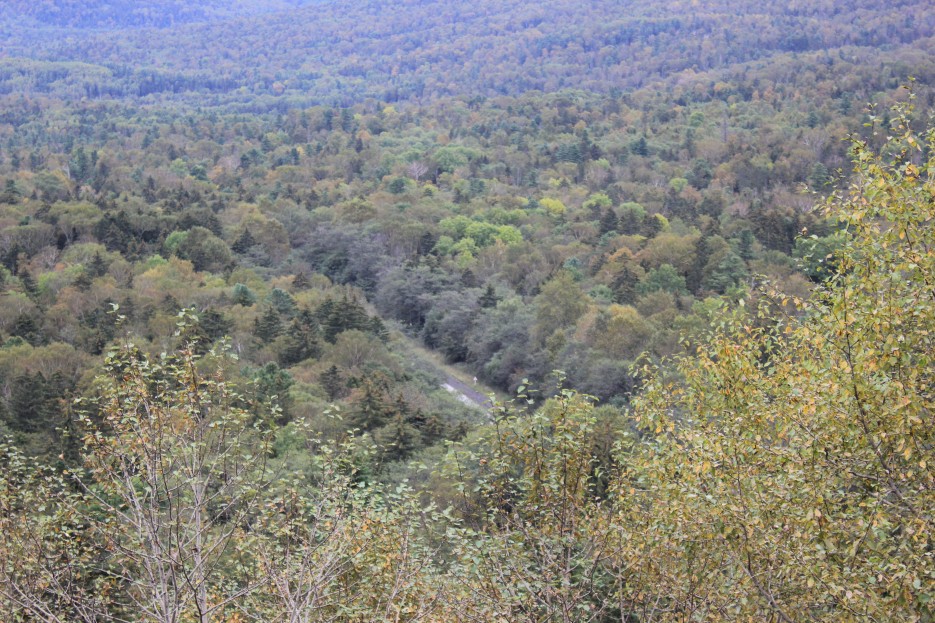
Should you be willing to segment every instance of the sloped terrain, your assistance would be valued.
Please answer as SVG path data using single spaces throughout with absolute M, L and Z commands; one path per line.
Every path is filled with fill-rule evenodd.
M 101 85 L 69 92 L 69 97 L 176 95 L 195 92 L 222 94 L 226 99 L 262 96 L 311 99 L 344 105 L 370 97 L 388 101 L 456 95 L 490 96 L 574 88 L 605 92 L 642 86 L 660 78 L 720 69 L 759 59 L 823 50 L 830 58 L 845 48 L 884 48 L 915 43 L 935 34 L 935 14 L 924 0 L 907 0 L 882 6 L 879 2 L 815 3 L 800 7 L 783 2 L 674 2 L 662 13 L 656 2 L 644 0 L 578 3 L 565 0 L 538 2 L 487 0 L 469 3 L 405 1 L 348 3 L 328 1 L 288 9 L 285 1 L 186 4 L 169 0 L 125 6 L 117 0 L 84 3 L 78 12 L 60 0 L 7 14 L 7 45 L 0 48 L 10 56 L 38 58 L 47 61 L 76 61 L 107 67 L 121 88 L 104 89 Z M 52 26 L 103 26 L 111 28 L 107 33 L 68 30 L 65 37 Z M 54 88 L 40 78 L 34 88 Z M 40 21 L 42 28 L 30 28 L 29 18 Z M 173 30 L 156 27 L 182 24 Z

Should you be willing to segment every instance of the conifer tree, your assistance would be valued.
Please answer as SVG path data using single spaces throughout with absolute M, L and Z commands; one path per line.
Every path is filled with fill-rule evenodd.
M 254 334 L 262 344 L 268 344 L 281 334 L 283 329 L 280 317 L 276 310 L 271 306 L 266 308 L 262 316 L 256 319 L 254 323 Z
M 602 215 L 600 221 L 600 233 L 603 235 L 617 230 L 618 226 L 618 217 L 612 208 L 607 208 Z
M 304 322 L 299 318 L 295 318 L 285 334 L 286 343 L 279 357 L 281 365 L 288 367 L 310 358 L 318 358 L 321 353 L 321 346 L 316 328 Z
M 320 375 L 320 381 L 328 396 L 329 400 L 333 401 L 343 396 L 347 388 L 346 384 L 339 371 L 336 365 L 332 365 Z
M 231 247 L 231 250 L 239 254 L 244 254 L 249 252 L 251 248 L 255 246 L 257 242 L 253 236 L 249 229 L 244 229 L 244 231 L 240 234 Z
M 486 309 L 495 307 L 499 301 L 499 298 L 496 293 L 492 284 L 488 283 L 484 291 L 479 300 L 480 307 Z

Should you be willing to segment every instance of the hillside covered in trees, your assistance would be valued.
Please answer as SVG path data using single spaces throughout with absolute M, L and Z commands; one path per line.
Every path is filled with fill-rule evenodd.
M 4 2 L 0 21 L 0 619 L 12 621 L 452 621 L 933 620 L 931 351 L 932 284 L 934 15 L 924 4 L 723 2 L 508 2 L 87 2 Z M 516 399 L 484 412 L 443 389 L 451 373 Z
M 151 100 L 180 99 L 196 106 L 232 102 L 252 111 L 312 104 L 349 105 L 369 97 L 388 103 L 453 96 L 482 97 L 574 89 L 608 93 L 646 86 L 668 78 L 687 81 L 700 74 L 741 66 L 755 68 L 769 62 L 815 51 L 822 64 L 851 60 L 873 50 L 932 51 L 935 19 L 926 1 L 902 0 L 883 5 L 873 0 L 842 2 L 830 0 L 801 4 L 769 1 L 683 0 L 660 4 L 651 0 L 576 2 L 561 0 L 528 3 L 515 0 L 359 2 L 260 0 L 232 2 L 172 2 L 167 0 L 130 3 L 113 0 L 86 2 L 11 0 L 0 11 L 4 34 L 0 52 L 6 55 L 0 89 L 81 99 L 141 97 Z M 796 80 L 791 74 L 775 81 Z

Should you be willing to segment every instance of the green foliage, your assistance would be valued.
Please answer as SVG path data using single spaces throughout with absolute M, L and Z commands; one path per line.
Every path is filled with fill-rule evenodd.
M 294 379 L 287 371 L 280 369 L 276 363 L 270 362 L 254 373 L 254 394 L 253 398 L 255 413 L 258 415 L 272 411 L 277 414 L 277 423 L 281 425 L 289 421 L 291 417 L 291 411 L 292 401 L 289 395 L 289 390 L 294 383 Z
M 17 448 L 5 441 L 0 444 L 0 548 L 4 564 L 0 564 L 0 612 L 5 620 L 15 623 L 38 619 L 92 623 L 105 614 L 112 600 L 110 595 L 115 583 L 105 575 L 92 572 L 99 561 L 94 536 L 84 516 L 92 500 L 76 490 L 61 473 L 36 465 L 34 461 L 23 456 Z
M 653 269 L 646 273 L 645 277 L 636 285 L 636 293 L 643 295 L 658 291 L 663 291 L 678 295 L 683 294 L 687 292 L 685 279 L 674 267 L 669 264 L 663 264 L 657 268 Z
M 676 610 L 694 604 L 699 616 L 712 621 L 728 610 L 732 617 L 794 620 L 807 612 L 814 620 L 929 620 L 932 616 L 932 567 L 928 548 L 918 546 L 932 534 L 932 438 L 929 360 L 935 309 L 926 291 L 935 265 L 932 252 L 932 162 L 918 159 L 923 143 L 931 150 L 935 134 L 922 139 L 913 133 L 903 110 L 898 108 L 891 135 L 879 156 L 862 141 L 854 140 L 855 174 L 851 186 L 831 196 L 827 209 L 847 227 L 837 252 L 838 266 L 821 297 L 797 304 L 805 314 L 787 324 L 767 318 L 768 303 L 753 314 L 739 311 L 678 365 L 679 382 L 668 384 L 660 374 L 648 383 L 634 410 L 647 438 L 628 459 L 617 490 L 622 502 L 619 518 L 632 538 L 618 559 L 652 589 L 630 590 L 624 597 L 634 613 L 651 611 L 653 620 L 677 620 Z M 699 568 L 719 568 L 718 575 L 698 575 Z
M 311 358 L 316 358 L 321 355 L 320 332 L 318 322 L 309 311 L 305 310 L 293 320 L 290 326 L 286 331 L 284 336 L 285 344 L 279 356 L 280 364 L 286 367 L 291 366 Z
M 797 239 L 791 255 L 802 262 L 805 273 L 815 281 L 823 281 L 837 273 L 836 255 L 846 242 L 846 232 L 840 231 L 826 236 L 810 236 Z
M 610 467 L 592 452 L 599 433 L 595 413 L 588 397 L 563 389 L 531 414 L 523 416 L 511 409 L 500 410 L 496 426 L 472 446 L 452 448 L 446 463 L 462 499 L 463 511 L 477 527 L 456 532 L 455 552 L 460 566 L 456 571 L 477 588 L 465 614 L 467 620 L 483 615 L 511 620 L 602 620 L 613 604 L 613 586 L 602 568 L 601 557 L 617 545 L 604 520 L 603 503 L 596 494 L 599 476 Z M 525 386 L 519 386 L 520 399 L 530 399 Z M 466 469 L 472 472 L 470 480 L 465 480 Z M 494 578 L 510 578 L 506 583 Z
M 256 296 L 250 288 L 243 284 L 239 283 L 234 285 L 232 292 L 233 302 L 236 304 L 246 307 L 252 306 L 257 300 Z
M 201 271 L 219 272 L 227 268 L 232 262 L 231 250 L 224 241 L 217 237 L 209 230 L 199 225 L 185 232 L 185 236 L 179 237 L 177 246 L 174 250 L 175 254 L 184 259 L 191 261 L 195 269 Z M 166 243 L 168 249 L 172 236 L 171 234 Z
M 199 371 L 205 362 L 188 350 L 153 361 L 129 345 L 107 357 L 103 390 L 96 404 L 97 417 L 84 419 L 86 475 L 81 476 L 83 487 L 97 508 L 90 521 L 107 536 L 96 543 L 108 556 L 108 564 L 129 588 L 119 594 L 125 605 L 158 621 L 196 615 L 209 621 L 250 584 L 249 568 L 231 576 L 225 571 L 237 537 L 257 510 L 257 497 L 267 477 L 268 432 L 256 424 L 255 415 L 237 405 L 243 401 L 221 377 Z
M 0 434 L 13 437 L 0 448 L 0 619 L 14 621 L 462 621 L 931 620 L 931 271 L 932 141 L 912 134 L 904 113 L 862 112 L 862 100 L 901 101 L 896 85 L 911 71 L 921 77 L 918 102 L 933 103 L 929 21 L 919 0 L 892 7 L 820 2 L 803 11 L 774 2 L 632 3 L 623 14 L 614 3 L 418 2 L 385 10 L 368 3 L 111 1 L 41 3 L 11 0 L 0 7 L 7 57 L 0 61 L 3 148 L 0 202 Z M 466 375 L 521 394 L 520 407 L 475 413 L 438 385 L 451 380 L 408 342 L 418 338 Z M 560 387 L 542 400 L 529 392 L 556 368 L 567 368 L 571 384 L 607 405 Z M 799 189 L 832 194 L 829 213 L 808 212 Z M 857 167 L 849 178 L 837 172 L 853 132 Z M 826 181 L 840 177 L 854 189 L 833 194 Z M 227 337 L 238 359 L 219 356 Z M 83 395 L 81 423 L 71 401 Z
M 262 316 L 256 319 L 254 323 L 253 333 L 261 343 L 269 343 L 283 332 L 283 327 L 282 321 L 279 314 L 274 307 L 270 306 L 265 309 Z
M 728 252 L 709 270 L 707 271 L 702 283 L 704 288 L 720 293 L 724 293 L 741 282 L 748 274 L 745 262 L 741 257 L 732 252 Z

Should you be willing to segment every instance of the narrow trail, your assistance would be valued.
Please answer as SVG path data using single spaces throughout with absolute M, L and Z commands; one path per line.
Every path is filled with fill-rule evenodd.
M 414 365 L 437 376 L 440 387 L 446 390 L 464 404 L 481 410 L 488 415 L 493 405 L 490 396 L 492 389 L 476 381 L 472 383 L 462 379 L 471 377 L 465 372 L 443 362 L 439 354 L 426 348 L 401 331 L 396 331 L 395 336 L 403 346 Z
M 457 395 L 459 400 L 464 404 L 476 406 L 488 412 L 493 405 L 489 397 L 469 385 L 450 375 L 446 375 L 445 381 L 441 386 L 448 391 Z

